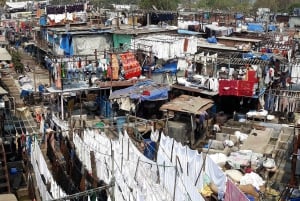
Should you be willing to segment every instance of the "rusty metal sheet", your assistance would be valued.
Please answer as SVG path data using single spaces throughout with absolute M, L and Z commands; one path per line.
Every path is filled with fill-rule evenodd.
M 213 106 L 213 102 L 211 99 L 207 99 L 199 97 L 192 96 L 186 95 L 182 95 L 161 106 L 160 109 L 161 111 L 166 110 L 175 111 L 193 114 L 199 114 L 204 111 L 212 107 Z

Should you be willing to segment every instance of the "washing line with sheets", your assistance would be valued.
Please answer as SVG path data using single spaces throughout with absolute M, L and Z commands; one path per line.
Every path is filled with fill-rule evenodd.
M 154 165 L 164 167 L 175 167 L 174 165 L 170 166 L 172 165 L 168 166 L 164 164 L 155 164 L 155 162 L 151 163 L 146 161 L 140 160 L 138 161 L 144 163 L 151 165 Z M 99 154 L 111 157 L 113 155 L 109 154 L 103 153 L 97 150 L 96 150 L 93 152 L 99 153 Z M 83 144 L 90 148 L 92 147 L 86 143 L 87 142 L 82 141 Z M 127 160 L 129 162 L 136 163 L 135 161 Z M 154 149 L 151 145 L 148 146 L 150 146 Z M 98 161 L 101 161 L 99 160 L 95 159 Z M 140 133 L 141 137 L 142 137 L 142 136 Z M 156 152 L 157 154 L 157 151 Z
M 65 200 L 76 199 L 82 197 L 90 196 L 93 193 L 97 193 L 99 191 L 113 187 L 113 184 L 109 184 L 111 185 L 107 185 L 100 187 L 99 187 L 92 189 L 77 193 L 70 195 L 68 195 L 64 197 L 56 199 L 48 200 L 49 201 L 61 201 Z
M 123 197 L 124 198 L 125 198 L 125 197 L 122 192 L 121 187 L 118 185 L 116 179 L 113 179 L 115 183 L 116 184 L 117 184 L 118 188 L 120 191 Z M 122 174 L 121 174 L 123 181 L 128 187 L 130 186 L 127 182 L 127 181 Z M 109 170 L 112 176 L 112 171 L 109 167 L 109 165 L 105 162 L 107 170 L 108 172 Z M 82 144 L 83 140 L 79 137 L 77 133 L 75 133 L 74 137 L 73 135 L 74 138 L 77 134 L 78 137 L 81 141 Z M 116 166 L 119 170 L 120 172 L 120 168 L 119 168 L 117 163 L 114 161 L 114 164 L 116 164 Z M 80 158 L 79 159 L 85 166 L 86 164 L 85 165 L 83 160 L 82 162 Z M 124 200 L 126 199 L 122 199 Z M 95 158 L 96 160 L 96 157 Z
M 130 188 L 130 185 L 128 184 L 126 179 L 125 179 L 123 174 L 120 174 L 120 176 L 121 176 L 124 183 L 124 185 L 125 183 L 127 187 Z M 115 166 L 116 166 L 120 173 L 122 173 L 122 171 L 120 167 L 117 162 L 118 161 L 113 160 Z M 132 196 L 135 197 L 132 193 L 134 192 L 131 192 Z M 112 172 L 110 169 L 108 170 L 111 172 Z M 79 135 L 77 134 L 74 135 L 75 138 L 75 135 Z M 154 191 L 153 190 L 153 189 L 150 190 Z M 151 184 L 150 187 L 151 188 Z M 121 190 L 120 192 L 122 192 Z M 160 200 L 159 198 L 158 200 Z M 124 198 L 124 195 L 123 196 Z

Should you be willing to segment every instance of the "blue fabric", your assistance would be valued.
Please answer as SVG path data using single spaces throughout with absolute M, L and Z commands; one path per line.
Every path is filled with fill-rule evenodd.
M 38 88 L 39 92 L 44 92 L 45 88 L 44 85 L 39 85 Z
M 151 139 L 144 139 L 144 141 L 146 145 L 145 144 L 144 154 L 148 159 L 153 160 L 155 156 L 156 147 L 156 143 L 155 142 L 150 140 Z
M 22 90 L 20 96 L 20 98 L 23 98 L 28 96 L 31 92 L 31 91 L 26 90 Z
M 46 26 L 47 25 L 47 21 L 46 16 L 41 16 L 39 22 L 40 25 L 42 26 Z
M 32 140 L 32 136 L 28 136 L 27 141 L 26 139 L 27 152 L 29 156 L 31 153 L 31 148 Z
M 217 43 L 217 39 L 213 36 L 214 37 L 207 38 L 207 42 L 210 43 Z
M 254 23 L 248 23 L 248 25 L 247 30 L 250 31 L 259 32 L 263 32 L 264 30 L 264 28 L 262 24 Z
M 112 113 L 112 108 L 110 103 L 105 96 L 101 96 L 97 101 L 100 107 L 100 114 L 105 117 L 110 117 Z M 101 102 L 98 102 L 99 101 Z
M 248 201 L 255 201 L 255 198 L 253 196 L 246 194 L 245 193 L 246 197 L 250 200 Z
M 53 35 L 49 34 L 47 34 L 47 41 L 51 44 L 55 43 L 54 42 L 54 39 Z
M 64 36 L 63 34 L 60 44 L 60 48 L 63 49 L 65 54 L 71 56 L 73 55 L 73 53 L 72 38 L 70 34 L 65 34 Z

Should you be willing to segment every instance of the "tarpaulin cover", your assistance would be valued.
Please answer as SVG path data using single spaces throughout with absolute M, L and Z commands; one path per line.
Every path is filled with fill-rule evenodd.
M 239 13 L 238 12 L 235 16 L 235 19 L 243 19 L 244 15 Z
M 271 31 L 276 31 L 277 28 L 276 25 L 268 25 L 268 30 Z
M 64 50 L 65 54 L 71 56 L 73 55 L 72 37 L 70 34 L 64 34 L 66 35 L 62 35 L 62 38 L 60 44 L 60 48 Z
M 198 35 L 201 33 L 194 31 L 186 30 L 182 29 L 178 29 L 177 32 L 180 34 L 194 35 Z
M 260 59 L 261 59 L 265 61 L 270 60 L 270 58 L 273 56 L 271 55 L 264 54 L 262 55 L 261 55 Z
M 138 99 L 141 101 L 150 101 L 163 100 L 168 99 L 168 96 L 169 86 L 159 85 L 153 81 L 151 80 L 147 80 L 145 81 L 139 82 L 135 85 L 124 89 L 117 90 L 111 93 L 109 99 L 116 99 L 125 97 L 129 97 L 131 99 Z M 147 91 L 151 93 L 143 93 Z
M 168 72 L 172 74 L 178 73 L 177 72 L 177 67 L 178 61 L 176 60 L 177 61 L 172 61 L 167 63 L 163 65 L 159 68 L 155 68 L 155 69 L 150 72 L 154 74 L 157 73 L 163 73 Z M 149 68 L 149 66 L 142 66 L 143 70 L 148 71 L 149 71 L 150 66 Z
M 247 53 L 243 53 L 242 57 L 243 55 L 243 59 L 251 59 L 255 57 L 253 53 L 249 52 Z
M 263 32 L 264 30 L 264 28 L 262 24 L 254 23 L 248 23 L 248 25 L 247 30 L 250 31 L 259 32 Z

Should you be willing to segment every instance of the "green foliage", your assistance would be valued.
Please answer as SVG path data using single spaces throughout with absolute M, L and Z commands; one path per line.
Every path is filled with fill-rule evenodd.
M 179 0 L 141 0 L 138 5 L 142 9 L 149 9 L 153 10 L 153 6 L 160 10 L 177 10 L 178 4 L 179 4 Z
M 287 12 L 292 13 L 295 7 L 296 8 L 300 8 L 300 2 L 296 2 L 298 3 L 294 3 L 290 4 L 287 10 Z
M 250 1 L 246 0 L 200 0 L 196 3 L 198 8 L 203 8 L 217 10 L 215 9 L 224 10 L 229 10 L 233 12 L 237 12 L 250 13 L 251 11 L 255 13 L 256 12 L 258 8 L 270 8 L 271 12 L 286 12 L 291 13 L 293 10 L 293 8 L 299 8 L 300 6 L 299 0 L 256 0 L 254 4 L 251 4 Z
M 14 65 L 15 70 L 18 72 L 23 73 L 24 71 L 24 66 L 22 62 L 21 61 L 21 57 L 19 53 L 20 52 L 14 51 L 12 51 L 11 54 L 12 58 L 12 62 Z

